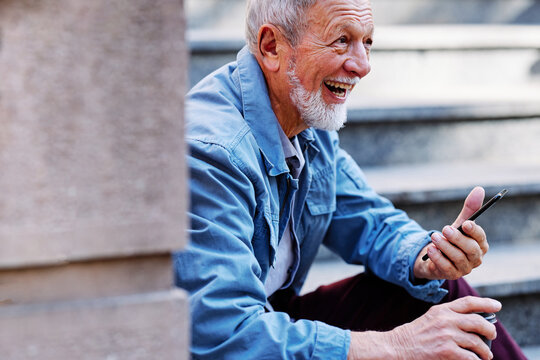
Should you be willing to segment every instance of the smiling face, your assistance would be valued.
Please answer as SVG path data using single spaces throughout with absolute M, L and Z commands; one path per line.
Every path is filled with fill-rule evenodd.
M 373 34 L 373 21 L 371 8 L 368 0 L 320 0 L 307 13 L 308 26 L 299 44 L 293 49 L 288 64 L 287 73 L 290 99 L 299 112 L 301 120 L 308 126 L 328 130 L 336 130 L 342 127 L 346 119 L 345 101 L 356 83 L 370 72 L 369 57 Z
M 332 104 L 327 104 L 323 98 L 323 87 L 319 87 L 317 91 L 309 92 L 302 84 L 296 73 L 296 65 L 294 61 L 289 62 L 288 80 L 291 87 L 290 92 L 290 99 L 298 112 L 301 120 L 306 127 L 313 127 L 324 130 L 338 130 L 343 126 L 346 121 L 346 106 L 344 103 Z M 351 80 L 347 78 L 338 79 L 325 81 L 325 86 L 339 98 L 346 99 L 347 93 L 351 90 L 354 85 L 350 83 Z

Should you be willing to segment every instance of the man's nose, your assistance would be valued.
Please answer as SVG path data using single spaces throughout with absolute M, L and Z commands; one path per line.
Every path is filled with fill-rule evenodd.
M 371 66 L 369 62 L 369 57 L 368 52 L 363 43 L 359 43 L 358 45 L 355 45 L 350 53 L 350 57 L 345 61 L 344 66 L 344 70 L 360 78 L 362 78 L 368 74 L 371 70 Z

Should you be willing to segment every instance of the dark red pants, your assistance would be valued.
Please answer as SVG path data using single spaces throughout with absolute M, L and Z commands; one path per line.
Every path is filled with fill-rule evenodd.
M 289 313 L 292 318 L 301 319 L 319 320 L 338 327 L 358 331 L 369 330 L 386 331 L 414 320 L 426 312 L 433 304 L 416 299 L 410 296 L 403 288 L 381 280 L 372 275 L 363 273 L 356 276 L 325 286 L 320 287 L 315 291 L 306 295 L 293 297 L 284 310 Z M 517 360 L 526 358 L 519 347 L 499 321 L 496 323 L 497 337 L 492 344 L 492 350 L 495 359 L 504 360 Z M 446 281 L 443 286 L 449 291 L 441 302 L 448 302 L 469 295 L 479 296 L 475 290 L 468 285 L 465 280 L 461 279 L 456 281 Z

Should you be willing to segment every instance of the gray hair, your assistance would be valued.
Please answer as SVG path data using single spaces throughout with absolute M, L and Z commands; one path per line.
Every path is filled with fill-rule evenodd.
M 278 26 L 292 46 L 296 46 L 299 42 L 307 25 L 306 12 L 319 0 L 247 0 L 246 27 L 246 39 L 250 50 L 254 55 L 257 50 L 257 45 L 258 41 L 257 37 L 260 27 L 265 24 L 270 24 Z

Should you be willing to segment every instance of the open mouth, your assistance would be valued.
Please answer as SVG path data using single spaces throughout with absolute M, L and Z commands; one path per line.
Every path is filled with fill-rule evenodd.
M 324 83 L 327 88 L 335 95 L 340 98 L 345 98 L 348 90 L 349 92 L 353 87 L 353 85 L 339 82 L 331 81 L 325 81 Z

